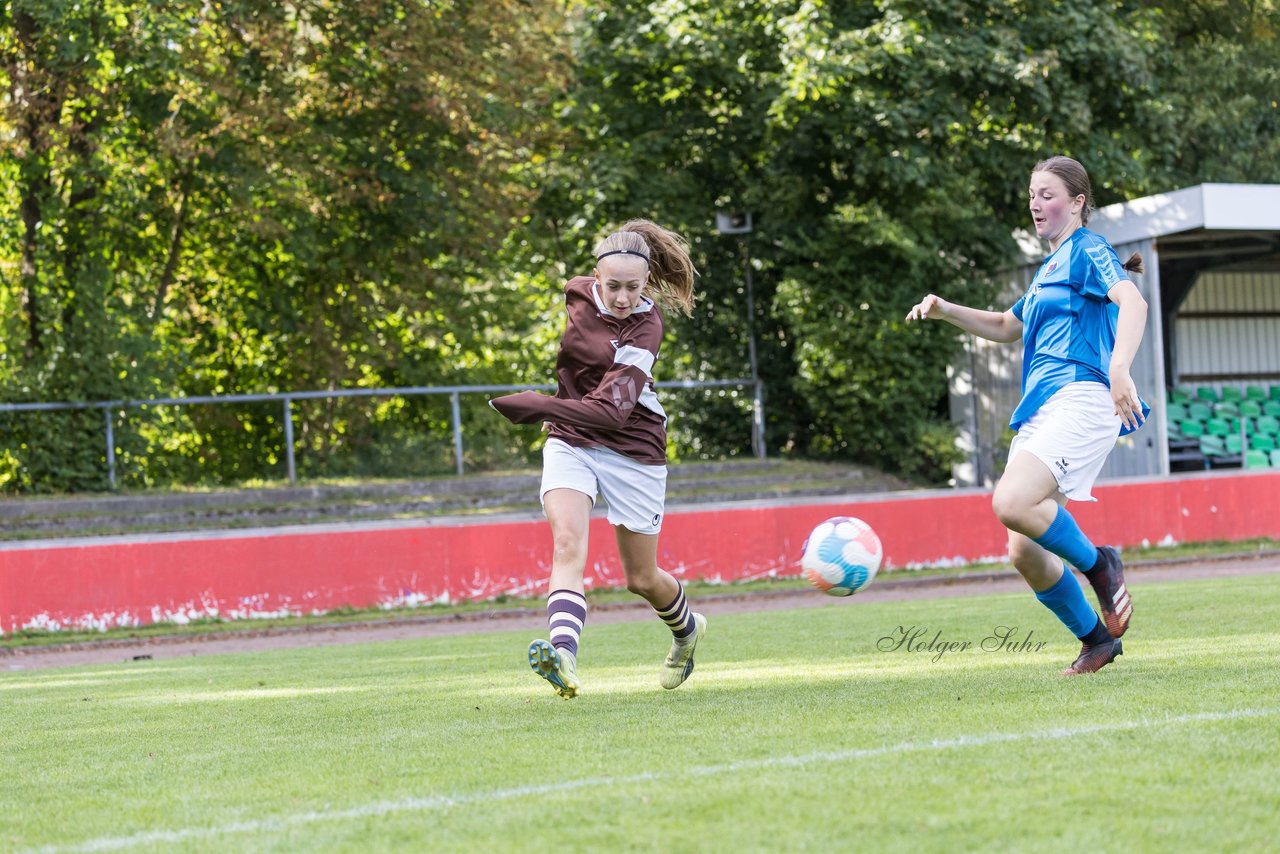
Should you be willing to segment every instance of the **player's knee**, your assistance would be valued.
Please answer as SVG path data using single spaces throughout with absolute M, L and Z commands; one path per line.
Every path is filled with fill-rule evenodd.
M 1005 492 L 998 489 L 992 494 L 992 510 L 999 521 L 1007 528 L 1011 528 L 1018 521 L 1020 507 L 1016 501 Z
M 554 536 L 553 559 L 558 564 L 571 563 L 585 558 L 586 550 L 586 543 L 583 538 L 570 536 Z

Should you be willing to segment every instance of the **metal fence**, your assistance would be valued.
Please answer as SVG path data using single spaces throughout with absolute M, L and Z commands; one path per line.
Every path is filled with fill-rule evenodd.
M 283 409 L 284 442 L 288 479 L 291 484 L 296 482 L 293 401 L 338 398 L 450 395 L 453 448 L 457 475 L 464 475 L 462 422 L 460 400 L 461 394 L 507 392 L 527 390 L 555 390 L 554 385 L 460 385 L 446 386 L 303 391 L 282 393 L 228 395 L 80 402 L 0 403 L 0 412 L 49 411 L 99 409 L 104 414 L 106 458 L 109 485 L 114 489 L 116 485 L 116 456 L 113 414 L 129 409 L 163 406 L 213 405 L 267 402 L 280 402 Z M 754 456 L 765 458 L 763 399 L 763 382 L 751 379 L 657 381 L 656 387 L 685 389 L 734 387 L 752 389 L 751 444 Z

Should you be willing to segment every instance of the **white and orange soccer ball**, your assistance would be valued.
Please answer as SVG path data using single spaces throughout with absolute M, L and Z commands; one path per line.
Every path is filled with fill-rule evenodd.
M 835 517 L 826 520 L 815 527 L 804 543 L 801 564 L 803 575 L 816 588 L 832 596 L 849 596 L 871 583 L 880 568 L 883 557 L 883 547 L 875 531 L 864 521 L 851 517 Z

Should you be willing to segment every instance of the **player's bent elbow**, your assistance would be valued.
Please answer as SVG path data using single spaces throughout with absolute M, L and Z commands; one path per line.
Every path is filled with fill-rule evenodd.
M 622 429 L 627 421 L 628 413 L 613 406 L 600 405 L 587 407 L 575 407 L 571 410 L 562 410 L 558 413 L 558 417 L 567 424 L 592 429 L 600 429 L 608 431 L 614 431 Z
M 610 411 L 601 413 L 601 417 L 598 424 L 594 425 L 604 429 L 612 431 L 621 430 L 625 425 L 627 421 L 629 413 L 616 408 L 610 408 Z

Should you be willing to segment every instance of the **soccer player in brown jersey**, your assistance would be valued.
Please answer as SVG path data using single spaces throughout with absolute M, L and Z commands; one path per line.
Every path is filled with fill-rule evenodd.
M 652 374 L 664 333 L 660 307 L 689 314 L 693 310 L 695 270 L 683 238 L 648 220 L 632 220 L 595 246 L 596 265 L 591 277 L 574 277 L 565 286 L 567 323 L 556 362 L 558 389 L 554 397 L 529 390 L 491 400 L 491 406 L 515 424 L 542 423 L 548 438 L 544 447 L 540 498 L 554 538 L 547 610 L 550 640 L 536 639 L 529 647 L 529 664 L 565 699 L 576 697 L 582 688 L 577 672 L 578 648 L 586 614 L 583 579 L 587 555 L 589 519 L 597 494 L 605 498 L 628 588 L 648 601 L 672 632 L 673 640 L 659 679 L 664 688 L 677 688 L 693 672 L 695 648 L 707 629 L 705 616 L 692 612 L 678 579 L 657 566 L 657 542 L 664 508 L 666 481 L 666 416 L 654 390 Z

